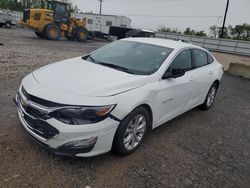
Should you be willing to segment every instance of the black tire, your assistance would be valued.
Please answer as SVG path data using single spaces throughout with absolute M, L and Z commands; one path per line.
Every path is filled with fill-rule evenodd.
M 49 40 L 59 40 L 61 36 L 61 31 L 59 27 L 57 25 L 53 24 L 50 24 L 46 26 L 45 31 L 45 37 Z
M 208 110 L 213 104 L 215 100 L 218 88 L 218 84 L 217 83 L 213 83 L 209 90 L 205 100 L 203 104 L 201 105 L 200 106 L 201 109 L 204 110 Z
M 122 120 L 116 132 L 113 142 L 112 151 L 119 155 L 123 156 L 126 155 L 133 153 L 140 145 L 145 137 L 151 122 L 150 119 L 149 112 L 143 107 L 139 107 L 134 110 L 127 116 Z M 141 116 L 145 117 L 144 122 L 146 122 L 145 129 L 143 134 L 138 144 L 133 148 L 128 149 L 125 145 L 126 145 L 125 142 L 124 144 L 126 135 L 129 136 L 127 130 L 129 126 L 129 123 L 134 121 L 133 120 L 138 116 L 140 117 Z M 133 142 L 132 140 L 133 138 L 129 141 L 126 143 L 130 142 Z M 134 132 L 129 134 L 136 134 Z
M 76 35 L 78 30 L 80 27 L 76 26 L 72 31 L 72 33 L 66 33 L 65 36 L 68 40 L 73 41 L 76 39 Z
M 88 37 L 88 30 L 85 28 L 80 27 L 77 31 L 76 33 L 76 37 L 77 41 L 82 42 L 86 42 Z
M 5 24 L 5 27 L 9 29 L 11 28 L 11 23 L 7 21 Z
M 44 33 L 36 32 L 34 33 L 40 38 L 45 38 L 45 37 Z

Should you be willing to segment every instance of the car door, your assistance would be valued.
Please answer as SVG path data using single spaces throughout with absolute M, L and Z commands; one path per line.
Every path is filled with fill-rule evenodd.
M 162 79 L 159 81 L 159 85 L 156 97 L 157 99 L 157 105 L 159 109 L 156 126 L 157 126 L 173 118 L 186 111 L 190 108 L 190 97 L 194 91 L 193 90 L 193 84 L 192 82 L 194 77 L 194 73 L 192 70 L 193 67 L 191 51 L 190 49 L 185 49 L 178 53 L 178 54 L 174 59 L 167 70 L 168 73 L 174 70 L 184 70 L 185 74 L 182 76 L 176 78 L 172 78 Z
M 192 100 L 193 106 L 194 106 L 198 105 L 204 102 L 206 96 L 208 91 L 214 80 L 214 67 L 212 63 L 213 61 L 213 59 L 208 53 L 203 50 L 199 49 L 192 49 L 193 56 L 195 67 L 194 71 L 195 73 L 195 79 L 193 82 L 194 86 L 193 87 L 195 88 L 196 92 L 192 97 L 193 102 Z

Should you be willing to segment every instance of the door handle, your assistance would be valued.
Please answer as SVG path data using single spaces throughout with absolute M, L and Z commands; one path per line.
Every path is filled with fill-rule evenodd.
M 194 75 L 193 77 L 192 75 L 189 80 L 192 81 L 196 80 L 195 79 Z

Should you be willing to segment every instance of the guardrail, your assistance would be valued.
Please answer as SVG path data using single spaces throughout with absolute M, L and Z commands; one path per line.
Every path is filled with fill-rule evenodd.
M 155 34 L 157 38 L 163 38 L 176 40 L 178 39 L 187 40 L 191 42 L 191 43 L 205 48 L 209 50 L 214 51 L 229 53 L 234 54 L 245 55 L 250 56 L 250 42 L 237 40 L 221 39 L 217 39 L 205 37 L 200 37 L 196 36 L 186 35 L 171 33 L 161 33 L 159 32 Z

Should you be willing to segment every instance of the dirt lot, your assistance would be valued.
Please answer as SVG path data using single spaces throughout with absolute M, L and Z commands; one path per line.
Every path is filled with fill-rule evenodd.
M 23 76 L 40 66 L 63 59 L 81 55 L 91 51 L 106 43 L 93 41 L 86 43 L 81 43 L 65 41 L 48 41 L 39 39 L 31 32 L 21 29 L 0 29 L 0 42 L 5 45 L 0 46 L 0 162 L 0 187 L 107 187 L 231 187 L 250 187 L 250 80 L 245 79 L 225 73 L 215 104 L 210 110 L 205 112 L 195 109 L 171 121 L 149 133 L 141 147 L 133 154 L 123 158 L 110 153 L 93 158 L 67 158 L 59 157 L 49 153 L 28 138 L 18 122 L 15 106 L 12 101 Z M 221 61 L 229 57 L 224 54 L 219 54 Z M 241 56 L 235 56 L 240 62 Z

